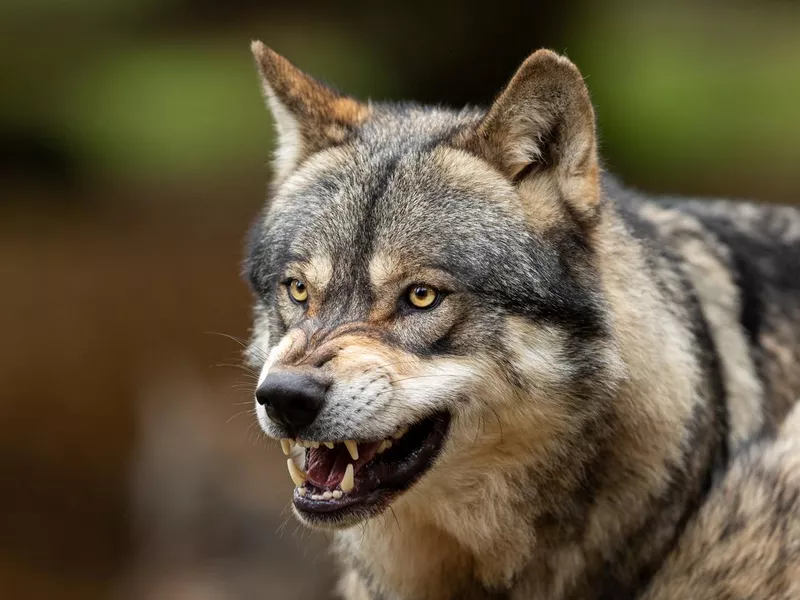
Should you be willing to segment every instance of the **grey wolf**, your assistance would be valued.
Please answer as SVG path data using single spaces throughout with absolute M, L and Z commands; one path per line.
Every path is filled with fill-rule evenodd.
M 680 537 L 718 491 L 735 458 L 758 442 L 773 439 L 800 392 L 800 213 L 792 209 L 732 202 L 647 198 L 623 186 L 601 169 L 593 108 L 583 77 L 571 62 L 547 50 L 530 55 L 488 109 L 453 110 L 414 104 L 362 103 L 314 79 L 258 41 L 251 46 L 279 136 L 268 205 L 251 230 L 246 271 L 256 299 L 249 359 L 260 375 L 254 404 L 265 434 L 281 441 L 293 483 L 292 510 L 305 525 L 334 530 L 333 548 L 344 570 L 339 590 L 347 598 L 393 599 L 498 598 L 636 598 L 653 590 L 660 569 L 680 570 Z M 765 516 L 777 528 L 793 516 L 775 511 Z

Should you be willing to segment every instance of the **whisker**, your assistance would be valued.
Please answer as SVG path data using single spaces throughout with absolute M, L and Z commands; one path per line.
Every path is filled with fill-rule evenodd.
M 241 362 L 236 362 L 230 363 L 224 362 L 222 363 L 216 363 L 212 366 L 215 368 L 233 368 L 238 369 L 245 372 L 245 373 L 256 377 L 261 374 L 259 370 L 252 367 Z
M 233 415 L 226 420 L 226 424 L 228 424 L 234 419 L 243 415 L 248 414 L 255 414 L 254 408 L 250 410 L 247 410 L 241 411 Z
M 215 335 L 223 337 L 231 340 L 239 344 L 242 348 L 247 349 L 248 347 L 248 342 L 242 338 L 229 334 L 221 332 L 211 331 L 202 332 L 206 335 Z

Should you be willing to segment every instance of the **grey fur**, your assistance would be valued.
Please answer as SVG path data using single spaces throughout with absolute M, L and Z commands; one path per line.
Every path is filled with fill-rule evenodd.
M 370 512 L 336 524 L 335 546 L 345 571 L 341 590 L 347 598 L 633 598 L 642 593 L 673 550 L 684 527 L 702 507 L 715 480 L 725 477 L 732 456 L 758 436 L 772 436 L 800 393 L 796 366 L 800 357 L 800 214 L 793 209 L 648 199 L 624 188 L 598 170 L 592 106 L 575 66 L 549 52 L 534 53 L 488 112 L 386 104 L 359 105 L 314 83 L 284 60 L 254 44 L 268 97 L 282 123 L 283 144 L 293 144 L 264 215 L 254 225 L 247 268 L 258 301 L 251 359 L 258 367 L 313 370 L 332 383 L 323 411 L 299 437 L 314 440 L 374 440 L 443 410 L 452 416 L 451 434 L 434 466 L 407 492 L 391 502 L 395 520 Z M 407 310 L 401 302 L 406 287 L 421 280 L 449 292 L 437 309 L 422 313 Z M 287 276 L 318 282 L 305 309 L 291 302 L 286 293 Z M 290 435 L 260 410 L 259 423 L 273 438 Z M 756 541 L 767 546 L 780 541 L 767 536 Z

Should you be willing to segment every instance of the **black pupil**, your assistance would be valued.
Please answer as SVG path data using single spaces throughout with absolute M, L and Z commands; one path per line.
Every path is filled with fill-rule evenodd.
M 302 293 L 303 289 L 304 291 L 305 285 L 301 282 L 296 280 L 295 282 L 295 286 L 296 290 Z
M 428 294 L 428 289 L 424 287 L 419 287 L 414 290 L 415 295 L 419 298 L 424 299 Z

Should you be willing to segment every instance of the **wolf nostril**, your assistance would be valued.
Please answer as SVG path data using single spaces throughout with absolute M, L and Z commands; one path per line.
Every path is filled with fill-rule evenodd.
M 269 418 L 295 432 L 311 424 L 315 419 L 322 407 L 328 386 L 309 375 L 286 372 L 275 372 L 267 376 L 256 391 L 256 401 L 265 408 Z
M 259 405 L 264 406 L 269 406 L 269 396 L 263 391 L 260 386 L 256 391 L 255 396 L 257 401 Z

